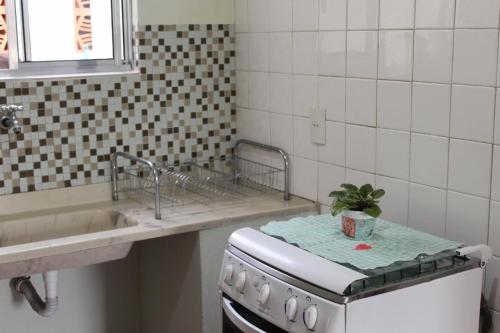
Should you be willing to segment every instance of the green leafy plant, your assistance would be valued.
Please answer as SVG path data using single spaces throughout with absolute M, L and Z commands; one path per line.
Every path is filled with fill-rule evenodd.
M 332 215 L 336 215 L 347 210 L 364 212 L 364 213 L 373 217 L 379 217 L 381 213 L 381 209 L 378 205 L 379 199 L 385 195 L 385 191 L 382 189 L 375 189 L 369 184 L 365 184 L 359 188 L 352 184 L 342 184 L 341 187 L 345 190 L 336 191 L 332 191 L 329 196 L 335 198 L 331 208 Z

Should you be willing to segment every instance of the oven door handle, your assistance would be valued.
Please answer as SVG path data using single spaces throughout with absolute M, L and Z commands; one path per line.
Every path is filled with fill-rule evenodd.
M 230 300 L 223 298 L 223 310 L 234 325 L 239 328 L 242 332 L 247 333 L 266 333 L 265 331 L 261 330 L 247 321 L 239 314 L 237 312 L 232 306 Z

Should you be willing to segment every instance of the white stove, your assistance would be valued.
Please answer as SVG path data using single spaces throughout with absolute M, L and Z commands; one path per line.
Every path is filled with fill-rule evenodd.
M 384 269 L 364 271 L 329 261 L 285 242 L 250 228 L 244 228 L 232 233 L 225 253 L 219 281 L 224 317 L 224 333 L 238 332 L 251 333 L 273 332 L 366 333 L 477 333 L 479 324 L 479 314 L 484 262 L 475 258 L 459 255 L 454 251 L 412 262 L 403 263 Z M 462 254 L 482 249 L 470 247 L 470 251 L 462 250 Z

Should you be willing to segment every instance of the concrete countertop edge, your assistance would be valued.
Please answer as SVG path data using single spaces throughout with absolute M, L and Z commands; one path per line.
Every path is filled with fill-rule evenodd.
M 264 207 L 254 207 L 251 202 L 240 204 L 238 209 L 247 208 L 243 213 L 234 212 L 234 206 L 228 205 L 223 209 L 208 211 L 206 215 L 201 212 L 192 214 L 191 219 L 189 214 L 178 216 L 183 222 L 164 220 L 155 220 L 152 208 L 126 208 L 116 209 L 119 213 L 136 225 L 131 227 L 53 239 L 49 240 L 4 247 L 0 249 L 0 264 L 6 264 L 64 254 L 128 243 L 133 243 L 145 240 L 216 228 L 238 222 L 255 219 L 266 218 L 270 220 L 281 217 L 311 212 L 311 214 L 318 213 L 319 209 L 316 203 L 292 196 L 291 202 L 285 202 L 274 199 L 265 203 Z

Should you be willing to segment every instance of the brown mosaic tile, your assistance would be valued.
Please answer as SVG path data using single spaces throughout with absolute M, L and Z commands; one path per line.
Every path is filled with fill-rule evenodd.
M 110 154 L 116 151 L 124 151 L 159 162 L 173 163 L 192 158 L 206 159 L 229 153 L 232 139 L 236 132 L 235 122 L 234 35 L 232 25 L 183 25 L 141 26 L 136 36 L 136 41 L 139 46 L 139 62 L 140 74 L 134 75 L 51 81 L 0 81 L 0 104 L 23 104 L 26 110 L 19 116 L 23 126 L 23 133 L 17 136 L 10 133 L 0 132 L 0 195 L 104 182 L 110 179 Z

